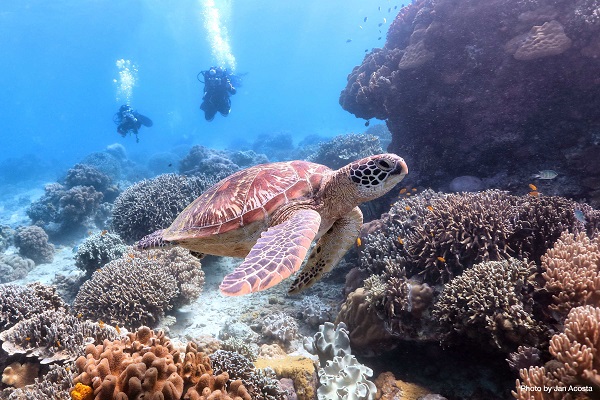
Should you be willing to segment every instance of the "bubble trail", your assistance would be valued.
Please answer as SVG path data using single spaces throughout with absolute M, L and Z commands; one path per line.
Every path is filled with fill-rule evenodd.
M 133 96 L 133 89 L 137 81 L 137 76 L 138 70 L 136 65 L 129 60 L 121 59 L 116 60 L 116 65 L 118 69 L 119 78 L 112 81 L 117 85 L 116 94 L 116 101 L 120 103 L 130 104 Z
M 220 9 L 214 0 L 200 0 L 203 11 L 204 26 L 207 32 L 207 36 L 211 47 L 212 56 L 220 67 L 226 68 L 233 72 L 235 70 L 236 62 L 235 57 L 232 52 L 226 26 L 223 23 L 223 11 L 227 11 L 227 7 L 231 6 L 230 2 L 219 2 L 224 6 Z

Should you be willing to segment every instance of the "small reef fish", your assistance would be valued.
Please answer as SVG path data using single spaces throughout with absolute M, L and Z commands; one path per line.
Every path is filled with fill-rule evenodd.
M 433 206 L 429 205 L 426 207 L 429 211 L 433 211 Z
M 384 25 L 387 21 L 385 17 L 384 16 L 383 20 Z
M 412 188 L 411 190 L 412 192 L 416 192 L 418 190 L 416 188 Z
M 379 5 L 378 10 L 381 11 L 381 7 Z
M 399 243 L 399 244 L 404 245 L 403 239 L 400 237 L 397 238 L 397 239 Z
M 352 39 L 348 39 L 347 38 L 346 43 L 348 43 L 352 42 Z
M 368 49 L 365 49 L 365 53 L 368 52 Z
M 407 188 L 402 188 L 399 193 L 402 194 L 406 193 L 407 192 Z
M 383 37 L 379 37 L 378 40 L 381 40 L 382 38 Z
M 388 8 L 388 13 L 390 13 L 392 9 L 390 8 L 392 7 Z
M 444 257 L 439 256 L 438 258 L 437 256 L 437 260 L 443 263 L 447 262 L 446 261 Z
M 368 127 L 370 125 L 370 121 L 368 120 L 367 120 L 364 125 L 366 127 Z
M 537 179 L 547 180 L 551 180 L 557 177 L 558 175 L 557 171 L 551 170 L 542 170 L 537 174 L 532 175 L 532 178 Z
M 172 165 L 174 164 L 170 163 L 169 162 L 168 167 L 172 167 Z
M 117 325 L 119 324 L 115 325 L 115 329 L 119 335 L 121 334 L 121 330 L 119 326 Z
M 528 185 L 531 190 L 533 191 L 537 191 L 537 186 L 533 184 L 529 183 L 531 184 Z
M 408 211 L 412 210 L 411 209 L 411 207 L 409 206 L 405 206 L 405 210 Z
M 361 239 L 359 236 L 356 240 L 356 243 L 358 247 L 360 247 L 362 243 Z
M 539 197 L 540 193 L 537 191 L 532 191 L 528 193 L 530 197 L 531 196 L 534 197 Z
M 383 25 L 383 22 L 382 22 L 377 25 L 380 27 Z
M 101 236 L 103 236 L 107 234 L 109 232 L 107 230 L 103 230 L 102 232 L 101 230 Z
M 368 17 L 365 16 L 363 22 L 367 22 Z
M 582 210 L 578 209 L 577 208 L 574 212 L 574 215 L 577 220 L 582 223 L 585 224 L 587 223 L 587 220 Z

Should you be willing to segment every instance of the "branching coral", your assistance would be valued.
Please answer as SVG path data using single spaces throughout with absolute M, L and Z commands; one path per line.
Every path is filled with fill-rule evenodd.
M 573 400 L 587 397 L 581 397 L 582 393 L 588 396 L 600 388 L 600 376 L 598 372 L 600 368 L 600 308 L 589 306 L 575 307 L 570 311 L 564 325 L 564 332 L 553 336 L 550 342 L 550 353 L 556 358 L 542 367 L 531 367 L 520 371 L 521 380 L 517 380 L 516 389 L 513 393 L 514 397 L 520 400 L 538 399 L 543 400 L 550 399 Z M 549 388 L 552 390 L 535 393 L 535 388 Z
M 199 296 L 204 282 L 204 274 L 197 259 L 191 255 L 188 250 L 176 247 L 168 250 L 132 251 L 109 263 L 93 274 L 91 279 L 84 283 L 76 297 L 73 305 L 74 309 L 85 317 L 133 328 L 143 325 L 153 325 L 170 309 L 188 304 Z
M 2 347 L 9 355 L 16 354 L 25 354 L 39 358 L 42 364 L 49 363 L 59 360 L 72 360 L 80 354 L 85 346 L 90 342 L 100 342 L 105 339 L 115 339 L 119 335 L 114 328 L 78 318 L 67 313 L 63 310 L 56 311 L 46 311 L 19 322 L 11 328 L 0 333 L 0 338 L 3 342 Z
M 591 240 L 583 233 L 576 235 L 565 232 L 555 244 L 553 248 L 549 249 L 542 258 L 543 276 L 546 280 L 545 287 L 553 296 L 554 304 L 550 305 L 551 309 L 564 316 L 574 307 L 590 304 L 597 304 L 600 299 L 600 235 Z
M 172 174 L 164 174 L 150 180 L 144 180 L 129 187 L 118 196 L 114 203 L 112 221 L 112 225 L 115 232 L 120 235 L 123 240 L 130 243 L 156 230 L 168 227 L 178 214 L 213 182 L 205 178 L 189 177 Z
M 433 307 L 433 316 L 438 319 L 444 333 L 443 340 L 447 341 L 454 340 L 464 335 L 470 339 L 503 351 L 514 350 L 520 344 L 537 345 L 543 330 L 532 314 L 532 294 L 534 283 L 527 281 L 535 267 L 531 263 L 514 259 L 499 261 L 488 261 L 477 264 L 446 285 Z
M 0 332 L 10 328 L 20 321 L 24 320 L 41 313 L 45 311 L 54 311 L 67 308 L 67 304 L 56 293 L 55 288 L 38 283 L 34 283 L 26 286 L 15 285 L 11 284 L 4 285 L 0 285 Z
M 298 335 L 298 325 L 295 319 L 286 313 L 279 312 L 277 313 L 271 314 L 266 317 L 263 322 L 262 333 L 268 337 L 278 340 L 281 344 L 288 345 Z
M 83 243 L 79 245 L 75 257 L 75 263 L 78 268 L 86 272 L 87 275 L 91 275 L 95 271 L 111 261 L 120 258 L 126 250 L 126 246 L 119 236 L 111 233 L 101 232 L 92 235 L 85 239 Z
M 48 263 L 52 262 L 54 255 L 54 246 L 48 242 L 48 236 L 42 228 L 38 226 L 18 227 L 14 238 L 15 244 L 19 249 L 20 254 L 33 260 L 37 264 Z

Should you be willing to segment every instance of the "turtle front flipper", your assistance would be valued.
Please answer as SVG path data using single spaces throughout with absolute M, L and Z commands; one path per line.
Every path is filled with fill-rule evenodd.
M 290 218 L 279 224 L 271 227 L 264 232 L 252 248 L 242 264 L 225 277 L 219 288 L 224 295 L 236 296 L 264 290 L 277 284 L 299 269 L 313 240 L 318 233 L 321 221 L 319 213 L 310 209 L 302 209 L 292 214 Z
M 363 216 L 359 207 L 356 207 L 344 217 L 337 220 L 332 226 L 319 240 L 314 247 L 304 268 L 296 278 L 288 291 L 289 294 L 295 294 L 311 286 L 320 279 L 323 274 L 330 271 L 341 259 L 352 246 L 358 237 L 363 220 Z

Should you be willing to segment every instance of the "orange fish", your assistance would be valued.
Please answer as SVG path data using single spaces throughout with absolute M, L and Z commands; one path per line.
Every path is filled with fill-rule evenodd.
M 429 204 L 426 208 L 431 211 L 433 211 L 433 207 L 430 205 Z
M 399 244 L 403 245 L 404 243 L 402 238 L 400 237 L 397 238 L 397 239 L 399 243 Z
M 81 313 L 79 313 L 75 316 L 79 319 L 81 319 L 83 316 L 83 314 Z
M 409 206 L 405 206 L 405 210 L 408 211 L 412 210 L 411 209 L 411 207 Z
M 537 191 L 537 186 L 533 184 L 529 183 L 531 184 L 528 185 L 531 190 L 533 191 Z
M 26 337 L 25 339 L 26 341 L 30 341 L 32 339 L 30 337 Z
M 407 192 L 407 188 L 402 188 L 399 193 L 399 194 L 403 194 Z
M 415 192 L 418 190 L 415 188 L 410 189 L 413 191 L 411 192 Z
M 135 257 L 135 255 L 131 253 L 129 253 L 128 256 L 129 258 L 134 259 Z
M 60 347 L 58 348 L 62 347 L 62 346 L 59 340 L 56 340 L 56 343 L 57 347 Z
M 537 191 L 532 191 L 528 193 L 530 194 L 529 195 L 533 197 L 539 197 L 540 193 Z
M 104 230 L 101 232 L 101 236 L 103 236 L 107 234 L 109 232 L 106 230 Z
M 362 243 L 361 239 L 359 236 L 356 240 L 356 242 L 357 246 L 358 246 L 360 247 Z
M 411 193 L 406 193 L 406 195 L 407 197 L 411 195 Z
M 119 326 L 117 325 L 119 324 L 115 325 L 115 329 L 119 335 L 120 333 L 121 335 L 121 330 Z
M 437 257 L 437 260 L 443 263 L 447 262 L 446 261 L 444 257 Z

